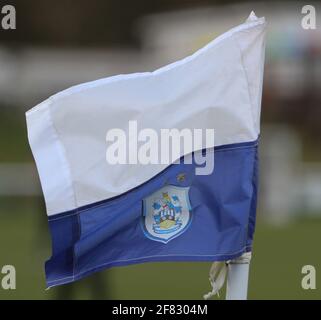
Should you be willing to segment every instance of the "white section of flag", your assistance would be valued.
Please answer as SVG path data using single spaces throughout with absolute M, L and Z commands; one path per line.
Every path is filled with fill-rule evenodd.
M 37 165 L 46 202 L 48 215 L 53 215 L 116 196 L 140 185 L 156 175 L 168 166 L 163 164 L 155 165 L 110 165 L 105 161 L 106 147 L 106 131 L 115 128 L 126 130 L 129 120 L 136 120 L 141 129 L 150 128 L 159 131 L 164 128 L 215 129 L 215 146 L 252 141 L 258 139 L 264 57 L 265 35 L 265 20 L 251 15 L 247 21 L 220 36 L 190 56 L 152 72 L 116 76 L 79 85 L 58 93 L 27 112 L 28 137 Z

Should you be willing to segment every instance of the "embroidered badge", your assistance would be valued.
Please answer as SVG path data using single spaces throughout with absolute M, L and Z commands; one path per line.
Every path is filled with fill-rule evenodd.
M 189 187 L 179 187 L 171 185 L 167 185 L 143 200 L 144 203 L 143 210 L 142 226 L 145 234 L 149 239 L 166 243 L 180 235 L 187 230 L 190 224 L 192 215 L 188 192 L 189 192 Z

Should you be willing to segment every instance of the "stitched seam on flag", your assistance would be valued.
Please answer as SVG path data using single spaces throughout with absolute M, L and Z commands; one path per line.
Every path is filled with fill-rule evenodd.
M 69 277 L 60 278 L 55 280 L 49 281 L 48 280 L 48 284 L 52 284 L 55 283 L 68 279 L 73 279 L 74 281 L 74 276 L 67 276 Z
M 61 136 L 59 133 L 59 132 L 56 127 L 52 117 L 52 112 L 50 107 L 52 104 L 52 99 L 50 103 L 48 106 L 49 113 L 53 129 L 55 130 L 56 134 L 58 139 L 57 140 L 58 144 L 60 145 L 62 150 L 64 154 L 64 160 L 67 160 L 67 153 L 63 143 L 62 142 Z M 75 204 L 77 207 L 77 200 L 74 185 L 71 172 L 71 169 L 68 161 L 64 161 L 69 174 L 69 178 L 71 182 L 72 191 Z M 78 209 L 76 206 L 75 210 L 77 211 Z
M 75 242 L 72 247 L 73 257 L 73 268 L 72 273 L 73 273 L 72 277 L 74 281 L 75 278 L 75 273 L 77 266 L 77 257 L 75 247 Z M 80 216 L 77 211 L 76 215 L 77 213 L 78 230 L 77 242 L 80 238 L 81 236 L 81 225 Z
M 243 73 L 246 81 L 247 87 L 247 92 L 250 105 L 250 113 L 252 118 L 252 122 L 253 128 L 256 128 L 256 124 L 254 112 L 254 107 L 250 92 L 248 75 L 245 68 L 244 62 L 244 58 L 243 53 L 236 36 L 233 33 L 232 37 L 240 54 L 240 59 Z
M 72 177 L 71 170 L 69 163 L 67 160 L 67 153 L 63 143 L 62 142 L 61 137 L 57 128 L 53 120 L 51 107 L 53 104 L 53 99 L 49 99 L 50 102 L 48 106 L 49 115 L 51 122 L 51 124 L 56 134 L 57 145 L 58 143 L 63 153 L 64 158 L 63 160 L 68 172 L 71 186 L 72 189 L 73 199 L 75 203 L 76 208 L 75 209 L 76 211 L 74 215 L 78 215 L 77 216 L 78 221 L 79 222 L 79 214 L 77 204 L 77 200 L 73 181 Z M 74 250 L 74 246 L 72 249 L 73 254 L 72 269 L 73 279 L 74 279 L 76 256 Z M 79 233 L 77 241 L 81 237 Z M 80 225 L 81 224 L 78 223 L 78 229 Z
M 250 146 L 243 146 L 228 148 L 225 149 L 215 150 L 215 152 L 219 152 L 228 151 L 239 149 L 244 149 L 255 148 L 258 144 L 258 142 L 256 142 L 256 143 Z
M 147 256 L 136 258 L 128 259 L 116 260 L 96 266 L 93 268 L 87 270 L 75 275 L 76 276 L 71 276 L 58 279 L 52 281 L 48 281 L 48 284 L 52 284 L 58 282 L 59 282 L 65 279 L 76 279 L 87 273 L 104 266 L 116 263 L 127 262 L 139 260 L 142 260 L 150 258 L 165 257 L 211 257 L 224 256 L 233 255 L 241 253 L 245 250 L 251 247 L 246 245 L 241 249 L 235 252 L 231 253 L 220 254 L 210 255 L 193 255 L 179 254 L 159 255 Z
M 254 189 L 253 182 L 253 177 L 255 170 L 255 161 L 257 150 L 256 148 L 256 150 L 253 157 L 254 157 L 254 165 L 252 167 L 252 173 L 251 186 L 252 190 L 251 195 L 252 195 L 250 204 L 251 203 L 248 213 L 248 217 L 246 226 L 245 239 L 245 243 L 249 242 L 248 241 L 249 235 L 249 226 L 251 214 L 252 208 L 253 190 Z
M 110 199 L 102 200 L 103 202 L 96 205 L 95 204 L 91 204 L 89 208 L 83 208 L 85 209 L 77 208 L 71 211 L 76 211 L 62 217 L 52 218 L 49 219 L 49 221 L 54 221 L 66 218 L 77 214 L 86 212 L 94 208 L 99 208 L 106 205 L 108 201 L 112 202 L 113 205 L 120 201 L 122 201 L 127 198 L 125 197 L 128 195 L 123 195 L 123 197 L 114 200 Z M 255 144 L 248 146 L 242 146 L 223 149 L 217 150 L 213 149 L 207 152 L 209 153 L 213 153 L 227 151 L 231 151 L 239 149 L 251 149 L 257 147 L 258 143 L 257 141 Z M 151 178 L 151 180 L 157 177 L 158 178 L 164 177 L 166 173 L 166 169 L 170 167 L 167 167 L 164 171 L 159 173 L 158 175 Z M 135 188 L 126 192 L 127 193 L 131 192 L 132 193 L 136 192 L 134 189 L 137 189 L 146 184 L 150 181 L 146 181 L 148 182 L 144 182 L 142 185 L 135 187 Z M 170 166 L 174 165 L 176 164 L 172 164 Z
M 254 165 L 252 177 L 252 195 L 250 208 L 247 226 L 246 228 L 247 230 L 246 242 L 248 242 L 249 238 L 249 228 L 251 216 L 251 212 L 252 213 L 254 209 L 256 215 L 257 205 L 257 201 L 258 185 L 256 182 L 258 178 L 258 169 L 259 171 L 258 164 L 258 151 L 256 148 L 256 151 L 254 155 Z M 254 220 L 254 231 L 256 222 Z M 253 206 L 255 206 L 255 207 L 253 210 Z M 252 203 L 256 202 L 255 203 L 255 204 Z M 256 221 L 256 216 L 255 219 Z

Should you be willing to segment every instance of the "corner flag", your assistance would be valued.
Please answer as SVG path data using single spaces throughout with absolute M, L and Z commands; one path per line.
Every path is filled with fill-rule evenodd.
M 46 263 L 47 286 L 51 287 L 75 281 L 100 270 L 116 266 L 155 261 L 225 261 L 234 259 L 251 250 L 255 224 L 257 192 L 258 160 L 257 150 L 260 125 L 260 111 L 263 75 L 265 36 L 265 20 L 252 14 L 247 21 L 220 36 L 190 56 L 152 72 L 115 76 L 75 86 L 54 95 L 26 113 L 29 140 L 38 170 L 45 199 L 52 240 L 52 256 Z M 214 153 L 214 171 L 206 175 L 196 175 L 197 164 L 192 155 L 204 152 L 200 144 L 193 146 L 189 154 L 180 153 L 179 157 L 187 156 L 189 162 L 133 164 L 129 163 L 109 163 L 106 159 L 106 132 L 115 128 L 128 133 L 128 122 L 136 120 L 140 129 L 149 128 L 158 133 L 164 128 L 215 129 L 215 141 L 206 145 L 206 151 Z M 131 142 L 129 149 L 134 150 Z

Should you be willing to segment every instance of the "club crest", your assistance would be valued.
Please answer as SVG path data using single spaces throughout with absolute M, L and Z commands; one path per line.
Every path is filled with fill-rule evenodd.
M 191 220 L 191 208 L 188 195 L 189 187 L 178 187 L 171 185 L 169 185 L 162 188 L 143 200 L 144 203 L 143 210 L 142 226 L 145 234 L 149 239 L 166 243 L 183 233 L 189 227 Z

